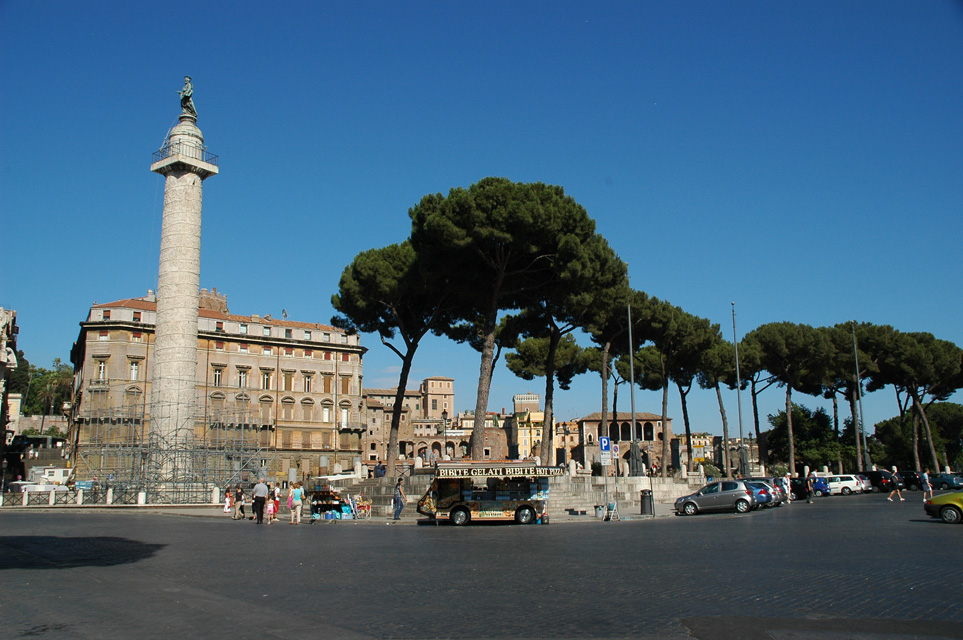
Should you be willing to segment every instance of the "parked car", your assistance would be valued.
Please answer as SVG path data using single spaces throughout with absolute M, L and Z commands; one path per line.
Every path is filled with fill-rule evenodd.
M 857 474 L 856 476 L 861 483 L 862 487 L 862 492 L 867 493 L 872 492 L 873 488 L 872 483 L 868 477 L 862 474 Z
M 776 489 L 767 483 L 756 480 L 750 480 L 745 482 L 752 492 L 757 504 L 756 506 L 771 507 L 780 505 L 782 501 Z
M 953 492 L 931 498 L 924 501 L 924 510 L 928 516 L 941 518 L 944 522 L 952 524 L 963 522 L 963 492 Z
M 915 471 L 900 471 L 899 474 L 907 490 L 914 491 L 921 490 L 923 485 L 922 474 Z
M 780 477 L 748 477 L 741 480 L 756 482 L 763 482 L 770 488 L 775 498 L 774 504 L 771 506 L 777 506 L 788 501 L 788 496 L 785 491 L 782 484 L 783 479 Z
M 853 493 L 861 493 L 863 489 L 863 484 L 855 475 L 838 475 L 836 476 L 827 476 L 825 479 L 829 486 L 831 493 L 835 495 L 841 494 L 844 495 L 849 495 Z
M 890 472 L 883 470 L 865 471 L 864 475 L 869 479 L 872 484 L 872 491 L 888 493 L 894 490 L 898 489 L 902 490 L 905 486 L 899 477 L 895 477 Z
M 792 478 L 790 482 L 791 484 L 792 496 L 794 500 L 803 500 L 807 498 L 806 478 Z M 819 497 L 831 495 L 831 490 L 825 479 L 821 477 L 813 477 L 813 492 L 815 496 Z
M 739 513 L 747 513 L 757 504 L 752 491 L 743 480 L 723 480 L 709 483 L 695 493 L 677 499 L 674 506 L 678 514 L 693 515 L 700 512 L 719 511 L 735 511 Z
M 958 489 L 963 488 L 963 481 L 961 481 L 960 477 L 954 474 L 941 473 L 930 475 L 930 482 L 935 491 L 937 489 L 941 490 Z

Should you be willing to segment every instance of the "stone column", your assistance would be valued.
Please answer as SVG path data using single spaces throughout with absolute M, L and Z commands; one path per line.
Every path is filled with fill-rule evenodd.
M 178 124 L 172 128 L 164 145 L 156 154 L 150 170 L 166 177 L 160 253 L 155 338 L 151 380 L 150 417 L 150 435 L 161 459 L 153 464 L 167 480 L 177 480 L 190 474 L 183 450 L 194 428 L 196 380 L 202 197 L 202 180 L 218 173 L 217 158 L 207 153 L 194 114 L 182 113 Z

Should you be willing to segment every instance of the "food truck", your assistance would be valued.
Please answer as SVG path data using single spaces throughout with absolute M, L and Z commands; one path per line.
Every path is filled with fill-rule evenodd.
M 417 512 L 434 520 L 447 520 L 457 526 L 463 526 L 474 520 L 498 520 L 529 524 L 539 521 L 546 516 L 546 507 L 549 496 L 549 478 L 564 475 L 564 468 L 537 466 L 531 463 L 519 462 L 439 462 L 429 489 L 418 503 Z

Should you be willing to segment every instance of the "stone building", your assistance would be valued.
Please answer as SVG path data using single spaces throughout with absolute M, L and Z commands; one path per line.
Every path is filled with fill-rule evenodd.
M 618 456 L 628 461 L 632 440 L 638 441 L 643 463 L 649 468 L 662 465 L 662 447 L 663 437 L 672 440 L 671 419 L 667 419 L 664 429 L 661 415 L 645 412 L 635 412 L 635 434 L 632 430 L 632 413 L 619 411 L 617 415 L 608 414 L 609 426 L 600 432 L 601 413 L 597 412 L 578 419 L 580 450 L 574 457 L 587 466 L 600 458 L 598 438 L 602 434 L 610 438 L 613 446 L 618 446 Z
M 253 439 L 263 453 L 262 469 L 277 480 L 335 472 L 337 464 L 347 469 L 362 456 L 366 409 L 362 399 L 364 349 L 357 337 L 330 326 L 262 316 L 230 314 L 225 295 L 202 289 L 200 293 L 194 390 L 195 417 L 185 428 L 193 431 L 192 443 L 209 448 L 229 448 L 229 441 Z M 72 442 L 78 450 L 100 443 L 135 446 L 148 444 L 151 407 L 149 400 L 157 301 L 152 291 L 147 296 L 92 305 L 71 353 L 79 396 L 72 414 Z M 79 476 L 84 474 L 82 460 L 76 459 Z

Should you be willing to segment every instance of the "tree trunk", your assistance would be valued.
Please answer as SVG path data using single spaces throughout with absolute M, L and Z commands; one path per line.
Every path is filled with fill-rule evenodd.
M 728 446 L 728 430 L 727 415 L 724 406 L 721 390 L 718 383 L 714 384 L 716 393 L 722 422 L 723 432 L 723 445 L 722 447 L 725 478 L 731 478 L 731 463 Z M 742 444 L 740 442 L 740 452 Z M 740 462 L 741 464 L 741 455 Z
M 794 440 L 792 422 L 792 407 L 791 396 L 792 386 L 786 383 L 786 397 L 785 406 L 787 421 L 787 436 L 789 456 L 789 467 L 790 473 L 794 476 L 796 475 L 795 462 L 795 455 Z
M 692 445 L 692 441 L 690 423 L 687 408 L 686 395 L 680 382 L 676 382 L 679 391 L 687 443 L 686 444 L 687 456 L 688 458 L 686 467 L 689 473 L 693 470 L 692 463 L 693 452 Z
M 856 445 L 856 459 L 857 470 L 861 472 L 864 471 L 860 433 L 860 424 L 857 409 L 857 392 L 854 387 L 849 394 L 849 400 Z
M 930 425 L 927 417 L 917 394 L 913 393 L 913 401 L 924 427 L 930 451 L 932 461 L 935 469 L 939 469 L 940 466 L 933 441 Z
M 841 446 L 839 422 L 838 401 L 836 394 L 834 393 L 832 397 L 833 409 L 833 417 L 835 432 L 835 440 L 838 446 L 837 451 L 838 473 L 843 474 L 842 448 Z
M 913 436 L 913 447 L 914 467 L 917 472 L 921 472 L 921 465 L 919 453 L 919 420 L 918 415 L 914 413 L 912 422 Z
M 497 312 L 492 312 L 486 320 L 484 337 L 482 347 L 480 369 L 472 434 L 470 442 L 470 455 L 472 459 L 479 460 L 483 459 L 485 439 L 484 426 L 486 420 L 491 381 L 493 373 L 493 358 L 495 342 L 495 333 L 497 325 Z
M 767 447 L 762 446 L 762 442 L 759 418 L 759 411 L 757 399 L 758 395 L 762 391 L 757 391 L 756 386 L 756 382 L 753 378 L 750 382 L 751 400 L 753 412 L 754 428 L 756 436 L 758 454 L 758 458 L 757 462 L 761 465 L 764 458 L 768 457 Z
M 662 458 L 660 468 L 660 477 L 667 478 L 667 468 L 669 464 L 669 440 L 667 430 L 668 379 L 665 372 L 665 365 L 664 356 L 660 355 L 660 360 L 662 372 L 663 388 L 661 421 L 662 435 Z
M 410 346 L 402 358 L 402 367 L 395 396 L 389 439 L 388 449 L 386 453 L 386 464 L 388 477 L 395 477 L 396 473 L 395 468 L 399 445 L 399 437 L 400 421 L 404 406 L 404 395 L 415 352 Z M 336 432 L 335 437 L 339 437 Z
M 561 334 L 557 326 L 551 326 L 549 348 L 545 365 L 545 376 L 546 380 L 545 395 L 544 417 L 540 450 L 540 456 L 542 465 L 554 466 L 555 462 L 553 443 L 554 427 L 553 422 L 554 376 L 556 367 L 555 362 L 557 347 L 561 338 Z

